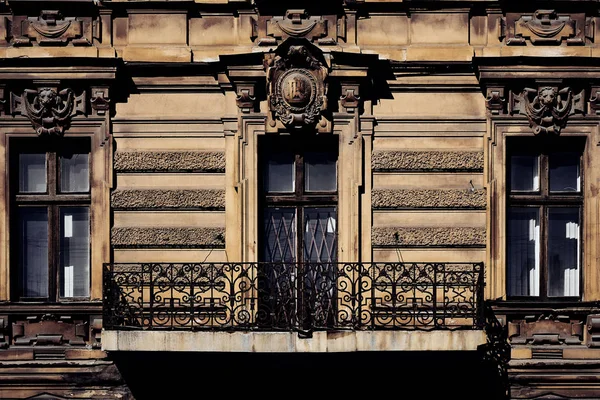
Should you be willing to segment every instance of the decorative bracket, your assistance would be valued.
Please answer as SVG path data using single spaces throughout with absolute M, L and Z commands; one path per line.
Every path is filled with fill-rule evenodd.
M 102 116 L 106 115 L 106 113 L 110 108 L 109 87 L 91 87 L 91 95 L 90 102 L 93 115 L 97 115 Z
M 342 83 L 341 88 L 340 105 L 345 109 L 347 113 L 353 113 L 359 110 L 361 102 L 360 91 L 360 84 L 356 83 Z
M 255 95 L 255 83 L 250 82 L 248 83 L 240 83 L 235 85 L 236 89 L 236 102 L 238 107 L 242 113 L 248 113 L 252 112 L 256 110 L 258 104 L 257 99 Z
M 487 93 L 485 101 L 486 107 L 489 115 L 501 115 L 505 113 L 506 100 L 504 94 L 505 92 L 504 87 L 488 87 L 486 91 Z
M 46 86 L 35 89 L 25 89 L 22 95 L 17 95 L 11 92 L 11 110 L 12 114 L 20 114 L 29 118 L 36 132 L 40 136 L 62 136 L 65 130 L 69 127 L 71 120 L 74 115 L 85 113 L 85 105 L 86 97 L 84 91 L 77 97 L 72 89 L 67 88 L 60 91 L 55 87 Z

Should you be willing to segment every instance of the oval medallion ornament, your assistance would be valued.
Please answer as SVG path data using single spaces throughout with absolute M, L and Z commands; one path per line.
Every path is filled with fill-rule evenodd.
M 267 127 L 273 131 L 280 129 L 300 129 L 314 127 L 324 119 L 322 113 L 326 108 L 326 85 L 327 67 L 312 53 L 319 51 L 316 48 L 312 49 L 309 44 L 289 44 L 277 50 L 279 54 L 270 55 L 267 59 L 268 99 L 270 111 L 268 115 Z M 321 123 L 320 128 L 327 125 Z
M 313 93 L 311 80 L 304 74 L 296 70 L 289 71 L 289 73 L 282 77 L 281 88 L 283 100 L 292 107 L 299 108 L 305 107 L 310 103 Z

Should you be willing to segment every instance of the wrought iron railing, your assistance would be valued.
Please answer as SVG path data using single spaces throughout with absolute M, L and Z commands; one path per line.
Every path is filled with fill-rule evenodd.
M 303 264 L 275 263 L 142 263 L 138 264 L 106 264 L 104 270 L 104 328 L 111 330 L 134 329 L 183 329 L 295 331 L 354 329 L 470 329 L 482 327 L 483 263 L 307 263 Z

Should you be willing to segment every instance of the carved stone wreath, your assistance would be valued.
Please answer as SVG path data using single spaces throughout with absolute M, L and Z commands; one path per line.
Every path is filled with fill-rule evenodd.
M 269 81 L 269 97 L 268 101 L 271 112 L 269 116 L 267 128 L 276 129 L 279 123 L 288 128 L 297 129 L 315 125 L 322 117 L 321 113 L 326 109 L 325 85 L 324 81 L 328 71 L 323 65 L 305 45 L 290 45 L 284 56 L 278 56 L 270 60 L 267 74 Z

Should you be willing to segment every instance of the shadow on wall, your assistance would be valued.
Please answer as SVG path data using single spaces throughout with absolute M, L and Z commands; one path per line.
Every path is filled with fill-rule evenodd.
M 483 363 L 481 352 L 368 352 L 312 354 L 234 353 L 187 353 L 119 352 L 111 355 L 137 400 L 164 398 L 176 399 L 217 398 L 245 398 L 249 395 L 258 395 L 261 399 L 302 398 L 378 398 L 382 396 L 416 399 L 476 399 L 497 400 L 504 399 L 501 387 L 495 376 L 495 371 Z

